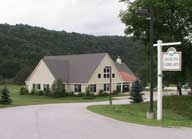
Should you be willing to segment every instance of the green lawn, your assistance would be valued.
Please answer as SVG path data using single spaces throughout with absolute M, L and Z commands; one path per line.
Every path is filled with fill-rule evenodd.
M 44 104 L 62 103 L 67 103 L 84 102 L 90 102 L 101 101 L 105 101 L 109 99 L 109 97 L 108 96 L 102 97 L 97 97 L 94 99 L 85 99 L 82 97 L 69 97 L 55 98 L 44 96 L 39 96 L 25 95 L 21 95 L 20 96 L 19 91 L 22 86 L 16 85 L 8 85 L 8 88 L 10 92 L 10 97 L 11 95 L 12 101 L 13 101 L 11 105 L 4 105 L 0 104 L 0 108 L 7 107 L 21 106 L 25 105 L 29 105 Z M 2 90 L 3 86 L 1 84 L 0 86 L 0 90 Z
M 163 121 L 151 120 L 146 119 L 146 113 L 148 109 L 149 105 L 148 103 L 144 103 L 127 105 L 113 105 L 115 106 L 105 105 L 89 106 L 88 109 L 99 114 L 109 117 L 119 120 L 128 122 L 133 123 L 148 125 L 157 126 L 163 126 L 167 127 L 178 126 L 192 127 L 192 96 L 181 96 L 183 97 L 175 96 L 171 96 L 167 97 L 163 97 Z

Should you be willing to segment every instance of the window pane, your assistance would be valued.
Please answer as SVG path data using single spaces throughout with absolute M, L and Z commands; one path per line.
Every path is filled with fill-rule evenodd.
M 109 84 L 104 84 L 104 91 L 109 91 Z
M 104 84 L 104 91 L 106 91 L 106 84 Z
M 90 87 L 90 91 L 92 92 L 96 92 L 96 84 L 91 84 Z
M 81 92 L 81 84 L 75 84 L 74 87 L 74 91 L 77 92 Z
M 41 89 L 41 88 L 40 84 L 37 84 L 37 89 Z
M 35 89 L 35 84 L 33 84 L 33 89 Z
M 107 67 L 107 73 L 111 72 L 110 71 L 109 67 L 108 69 Z
M 106 68 L 104 68 L 104 74 L 106 72 Z

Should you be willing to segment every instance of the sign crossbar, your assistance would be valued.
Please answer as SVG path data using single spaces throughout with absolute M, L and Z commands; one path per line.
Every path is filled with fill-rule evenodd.
M 181 42 L 171 42 L 169 43 L 161 43 L 161 46 L 168 46 L 177 45 L 181 45 Z M 155 44 L 153 45 L 154 47 L 159 45 L 160 44 Z

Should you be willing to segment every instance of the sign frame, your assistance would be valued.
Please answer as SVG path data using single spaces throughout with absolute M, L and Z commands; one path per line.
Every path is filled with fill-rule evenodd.
M 161 68 L 162 66 L 162 71 L 182 71 L 182 52 L 181 51 L 177 52 L 176 48 L 172 47 L 171 47 L 166 51 L 168 52 L 162 52 L 162 58 L 161 56 L 162 60 L 162 63 Z M 174 54 L 178 54 L 179 56 L 179 68 L 177 69 L 168 69 L 164 68 L 163 63 L 164 65 L 164 58 L 163 60 L 164 55 L 170 55 L 169 52 L 172 48 L 172 51 L 174 51 L 173 55 Z

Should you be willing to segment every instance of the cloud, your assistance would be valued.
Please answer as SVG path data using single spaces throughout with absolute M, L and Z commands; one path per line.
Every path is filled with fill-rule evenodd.
M 125 27 L 121 22 L 118 16 L 121 9 L 125 9 L 126 5 L 124 5 L 117 0 L 2 0 L 0 7 L 0 23 L 17 24 L 27 24 L 35 26 L 39 26 L 54 30 L 64 30 L 70 32 L 77 32 L 90 34 L 97 35 L 123 35 L 123 31 Z

